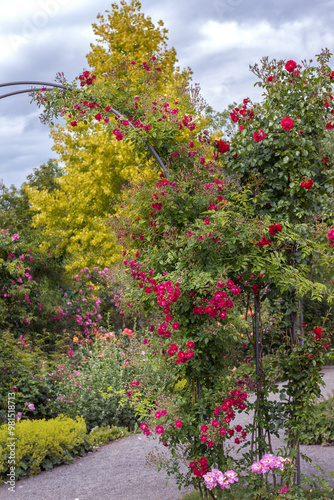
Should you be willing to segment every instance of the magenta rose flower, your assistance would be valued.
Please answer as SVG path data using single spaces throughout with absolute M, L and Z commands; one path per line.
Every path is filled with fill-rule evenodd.
M 290 73 L 294 71 L 297 66 L 297 63 L 296 62 L 292 60 L 288 60 L 285 66 L 285 69 Z
M 329 240 L 330 240 L 330 245 L 333 246 L 334 246 L 334 229 L 331 229 L 328 233 L 327 235 Z
M 260 131 L 255 131 L 253 137 L 255 142 L 260 142 L 265 139 L 265 138 L 267 134 L 261 129 L 258 130 Z
M 288 130 L 292 129 L 294 123 L 292 119 L 290 118 L 283 118 L 281 122 L 281 125 L 284 130 Z

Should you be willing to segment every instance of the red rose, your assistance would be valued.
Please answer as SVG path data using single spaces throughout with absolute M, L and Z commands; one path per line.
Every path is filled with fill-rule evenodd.
M 281 125 L 284 130 L 288 130 L 292 129 L 294 123 L 292 119 L 290 118 L 283 118 L 281 122 Z
M 320 327 L 316 327 L 311 331 L 316 334 L 316 339 L 320 339 L 323 338 L 324 334 L 323 329 Z
M 297 66 L 297 63 L 295 61 L 291 60 L 287 61 L 287 62 L 285 66 L 285 69 L 290 73 L 294 71 Z
M 266 239 L 264 235 L 263 235 L 261 240 L 260 240 L 255 244 L 258 245 L 260 249 L 261 248 L 266 245 L 270 245 L 270 240 Z
M 301 181 L 300 186 L 308 190 L 312 188 L 313 186 L 313 180 L 309 178 L 307 182 L 302 182 Z
M 223 141 L 220 138 L 219 142 L 218 140 L 215 141 L 220 152 L 220 153 L 224 153 L 229 151 L 230 149 L 230 144 Z
M 268 82 L 271 82 L 273 80 L 273 76 L 269 76 L 267 79 Z
M 275 224 L 277 223 L 273 223 L 273 224 L 269 226 L 269 232 L 271 235 L 275 235 L 279 232 L 282 231 L 282 227 L 281 223 Z
M 237 123 L 239 119 L 238 112 L 240 110 L 235 110 L 237 109 L 233 110 L 234 111 L 230 113 L 231 120 L 235 123 Z
M 255 142 L 260 142 L 265 139 L 266 135 L 262 129 L 259 129 L 259 133 L 258 131 L 254 132 L 254 133 L 253 137 Z
M 187 359 L 192 359 L 194 356 L 194 352 L 191 350 L 187 350 L 189 351 L 186 351 L 185 355 Z

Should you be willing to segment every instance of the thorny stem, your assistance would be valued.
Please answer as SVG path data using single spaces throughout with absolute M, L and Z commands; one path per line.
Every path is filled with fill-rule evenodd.
M 202 488 L 200 483 L 198 483 L 199 485 L 200 498 L 203 500 L 204 498 Z

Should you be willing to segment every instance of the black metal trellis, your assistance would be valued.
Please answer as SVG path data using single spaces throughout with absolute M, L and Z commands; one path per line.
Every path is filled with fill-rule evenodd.
M 256 368 L 256 379 L 257 377 L 256 383 L 257 387 L 258 407 L 258 413 L 260 409 L 260 403 L 261 399 L 260 392 L 261 388 L 260 387 L 260 350 L 259 327 L 259 296 L 255 293 L 254 304 L 254 318 L 255 340 L 255 346 Z M 257 432 L 259 443 L 259 459 L 261 459 L 263 454 L 262 446 L 261 442 L 262 440 L 262 429 L 259 421 L 257 428 Z
M 297 470 L 296 481 L 297 485 L 300 485 L 301 473 L 300 454 L 300 444 L 298 440 L 297 447 Z M 292 326 L 292 336 L 293 342 L 295 345 L 297 341 L 296 328 L 296 313 L 297 312 L 293 313 Z
M 34 81 L 19 81 L 15 82 L 9 82 L 0 84 L 0 88 L 3 87 L 7 87 L 19 85 L 42 85 L 44 88 L 33 88 L 20 90 L 1 95 L 0 99 L 24 93 L 28 93 L 46 91 L 51 90 L 54 88 L 59 88 L 68 91 L 74 91 L 80 92 L 80 90 L 74 89 L 70 87 L 59 84 L 46 82 Z M 147 142 L 147 146 L 149 150 L 153 155 L 160 166 L 164 172 L 167 178 L 170 179 L 170 177 L 165 165 L 156 151 L 151 145 L 151 144 Z M 116 116 L 120 118 L 126 118 L 120 113 L 111 107 L 110 111 Z M 136 130 L 136 128 L 130 121 L 129 123 L 130 127 Z M 48 86 L 52 88 L 47 88 Z
M 258 398 L 260 398 L 260 347 L 259 324 L 259 305 L 260 303 L 258 295 L 255 295 L 254 302 L 254 313 L 255 347 L 256 368 L 257 390 L 258 394 Z M 298 440 L 297 447 L 297 463 L 296 484 L 300 486 L 301 482 L 300 444 Z M 260 422 L 258 423 L 257 430 L 257 434 L 259 442 L 258 455 L 260 460 L 263 455 L 262 442 L 263 434 Z M 296 312 L 292 319 L 292 336 L 293 342 L 295 345 L 297 341 L 296 328 Z M 259 410 L 260 402 L 259 400 L 258 407 L 258 412 Z

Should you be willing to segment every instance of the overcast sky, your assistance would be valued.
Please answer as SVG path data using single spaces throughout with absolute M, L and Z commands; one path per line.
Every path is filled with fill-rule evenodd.
M 181 66 L 190 66 L 194 72 L 193 81 L 200 84 L 206 101 L 217 110 L 223 110 L 233 101 L 240 102 L 245 96 L 260 101 L 259 91 L 253 87 L 255 79 L 249 70 L 249 65 L 259 61 L 264 56 L 280 59 L 293 59 L 297 61 L 312 58 L 325 46 L 334 52 L 333 0 L 206 0 L 142 0 L 142 11 L 155 22 L 162 18 L 169 32 L 170 45 L 176 48 Z M 97 14 L 111 9 L 111 0 L 0 0 L 0 83 L 22 80 L 40 80 L 53 82 L 57 72 L 62 70 L 70 81 L 80 74 L 83 68 L 87 69 L 85 55 L 90 51 L 90 43 L 95 41 L 91 25 L 96 19 Z M 25 94 L 0 100 L 0 177 L 6 185 L 14 184 L 19 187 L 31 171 L 54 156 L 47 126 L 41 124 L 38 118 L 39 110 L 35 104 L 29 104 L 29 96 Z M 1 88 L 0 95 L 11 90 Z

